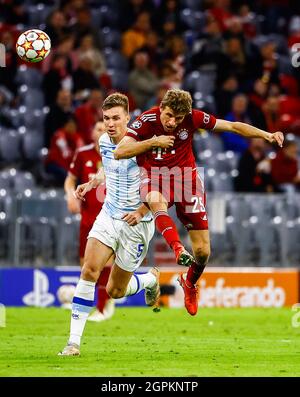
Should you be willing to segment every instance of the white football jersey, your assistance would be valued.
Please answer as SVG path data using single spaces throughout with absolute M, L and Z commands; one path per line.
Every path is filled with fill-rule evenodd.
M 141 204 L 139 188 L 140 186 L 140 171 L 135 157 L 128 159 L 115 160 L 113 153 L 117 145 L 112 142 L 108 134 L 104 133 L 99 140 L 99 144 L 103 167 L 106 179 L 106 196 L 104 202 L 103 208 L 113 219 L 121 219 L 127 213 L 136 210 Z M 148 212 L 142 220 L 143 221 L 149 221 L 153 218 L 151 212 Z

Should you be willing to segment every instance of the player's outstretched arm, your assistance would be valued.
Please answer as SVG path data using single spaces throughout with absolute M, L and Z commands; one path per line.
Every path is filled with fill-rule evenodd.
M 218 119 L 217 120 L 213 131 L 228 131 L 236 133 L 248 138 L 262 138 L 266 140 L 271 143 L 277 143 L 282 148 L 284 140 L 284 135 L 280 130 L 274 133 L 270 133 L 266 131 L 257 128 L 248 124 L 240 122 L 231 122 L 226 120 Z
M 117 147 L 114 152 L 114 158 L 118 160 L 121 159 L 125 159 L 133 157 L 158 147 L 165 148 L 169 148 L 173 146 L 175 138 L 174 136 L 161 135 L 157 137 L 155 136 L 147 140 L 141 141 L 136 141 L 133 137 L 126 136 L 120 141 Z

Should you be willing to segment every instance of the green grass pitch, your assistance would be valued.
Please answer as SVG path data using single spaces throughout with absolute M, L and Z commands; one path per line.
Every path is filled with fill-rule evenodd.
M 247 376 L 300 377 L 300 328 L 293 328 L 291 320 L 294 313 L 289 309 L 263 309 L 259 308 L 235 309 L 216 308 L 206 309 L 200 308 L 197 316 L 191 317 L 182 309 L 173 309 L 163 308 L 160 313 L 154 313 L 149 308 L 117 308 L 114 316 L 111 320 L 100 323 L 88 322 L 82 342 L 80 357 L 60 357 L 56 354 L 66 345 L 69 329 L 70 311 L 57 308 L 7 308 L 6 327 L 0 329 L 0 376 L 13 377 L 22 377 L 35 376 L 39 377 L 84 376 L 136 376 L 140 377 L 157 376 L 181 376 L 224 377 Z

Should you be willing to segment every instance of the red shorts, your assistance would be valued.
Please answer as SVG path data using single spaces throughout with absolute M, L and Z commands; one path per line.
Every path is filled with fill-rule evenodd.
M 81 222 L 80 225 L 80 234 L 79 241 L 80 239 L 79 248 L 79 254 L 80 258 L 83 258 L 84 256 L 86 246 L 87 242 L 87 237 L 93 225 L 93 224 Z
M 186 228 L 188 230 L 208 230 L 208 220 L 205 206 L 206 204 L 206 196 L 202 182 L 196 170 L 193 171 L 179 177 L 175 176 L 158 175 L 146 173 L 142 174 L 140 190 L 141 199 L 145 204 L 147 194 L 152 191 L 157 191 L 161 193 L 168 202 L 168 207 L 175 205 L 177 217 Z

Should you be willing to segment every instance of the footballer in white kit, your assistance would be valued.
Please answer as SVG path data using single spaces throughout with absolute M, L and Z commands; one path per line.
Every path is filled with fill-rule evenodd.
M 106 188 L 106 195 L 102 209 L 96 219 L 88 237 L 80 278 L 75 290 L 72 306 L 72 311 L 69 341 L 59 355 L 64 356 L 75 356 L 80 354 L 80 344 L 86 321 L 93 306 L 94 300 L 95 286 L 101 272 L 109 260 L 114 260 L 106 288 L 108 295 L 115 299 L 136 294 L 143 290 L 145 291 L 145 301 L 148 306 L 152 306 L 154 311 L 159 311 L 158 306 L 160 293 L 159 280 L 159 270 L 153 267 L 146 274 L 135 274 L 134 271 L 139 267 L 146 255 L 150 241 L 154 233 L 154 221 L 148 208 L 141 202 L 139 193 L 140 181 L 140 171 L 135 157 L 119 160 L 114 159 L 113 153 L 120 140 L 125 136 L 129 119 L 128 98 L 124 95 L 117 92 L 108 96 L 104 101 L 102 106 L 103 116 L 106 132 L 99 140 L 103 166 L 98 172 L 96 176 L 88 182 L 77 187 L 74 195 L 79 200 L 85 200 L 85 194 L 102 183 L 105 176 Z M 153 143 L 157 147 L 165 147 L 165 137 L 159 137 Z M 104 175 L 100 174 L 104 171 Z

